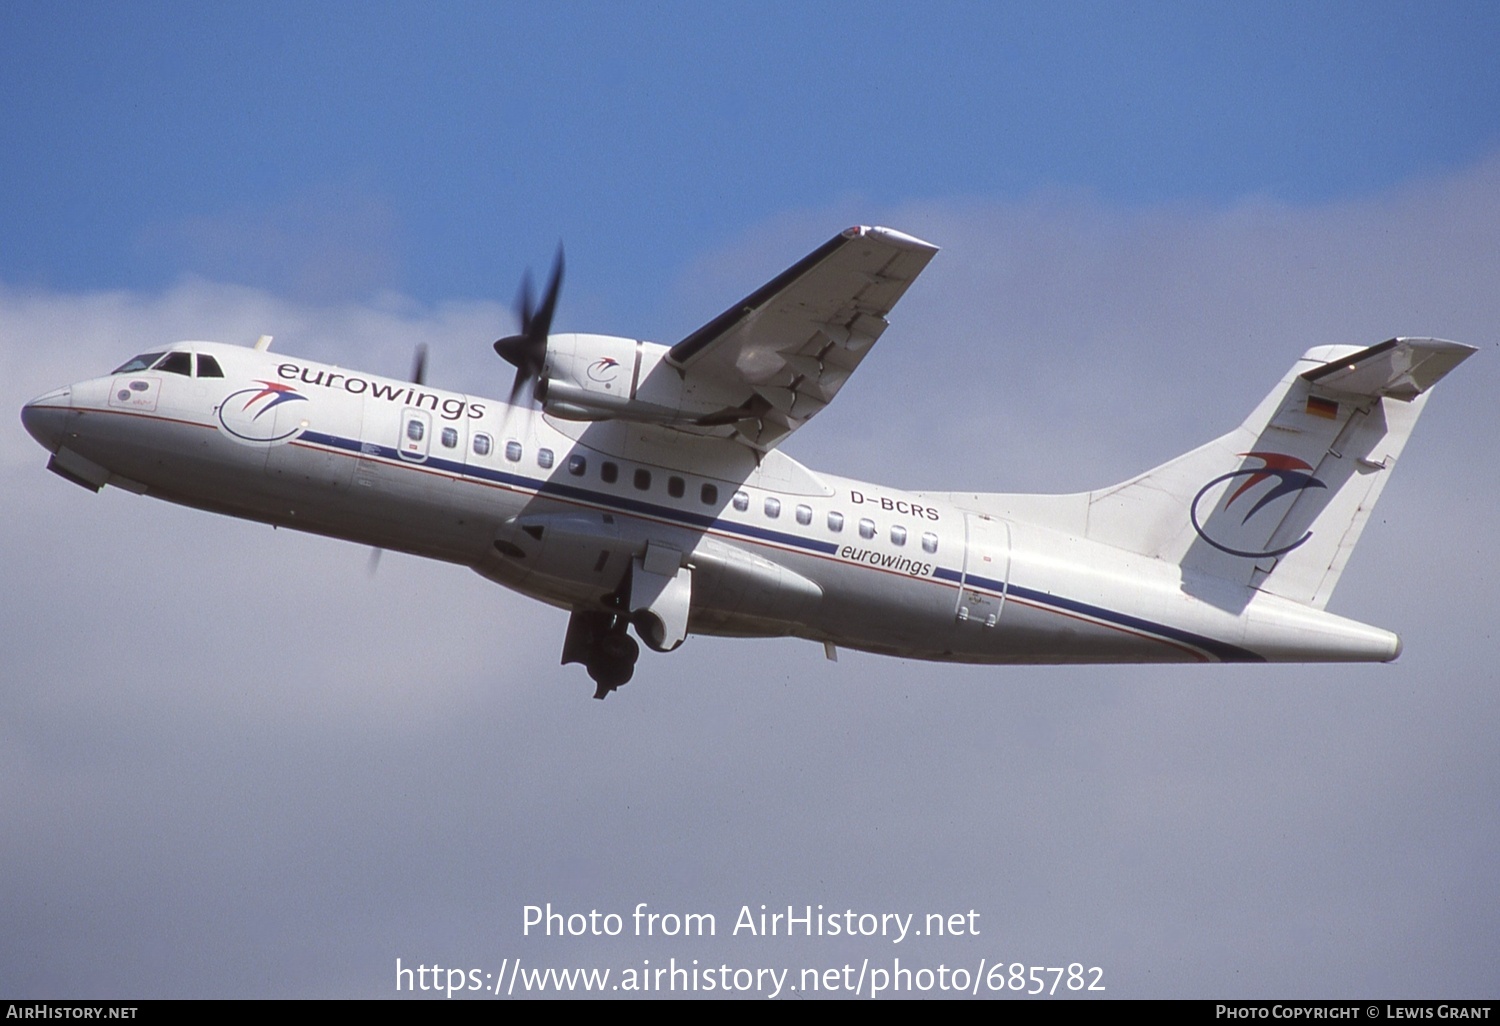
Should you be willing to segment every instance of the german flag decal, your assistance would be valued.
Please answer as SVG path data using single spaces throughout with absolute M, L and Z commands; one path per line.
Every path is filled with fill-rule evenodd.
M 1307 414 L 1328 419 L 1338 419 L 1339 404 L 1334 401 L 1320 397 L 1311 395 L 1307 397 L 1306 408 Z

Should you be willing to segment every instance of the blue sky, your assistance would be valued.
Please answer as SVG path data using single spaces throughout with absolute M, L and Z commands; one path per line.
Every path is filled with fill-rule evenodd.
M 719 4 L 394 4 L 114 5 L 16 2 L 0 11 L 0 87 L 4 90 L 0 273 L 6 281 L 64 288 L 163 287 L 185 273 L 286 288 L 292 267 L 336 253 L 353 266 L 299 286 L 321 298 L 395 289 L 421 300 L 511 296 L 520 266 L 545 260 L 561 237 L 578 271 L 625 317 L 663 317 L 642 294 L 701 252 L 790 209 L 873 208 L 948 196 L 1013 199 L 1052 189 L 1087 189 L 1110 203 L 1231 202 L 1255 194 L 1301 204 L 1366 193 L 1476 160 L 1500 142 L 1500 81 L 1493 64 L 1500 14 L 1492 4 Z
M 635 681 L 604 704 L 558 655 L 566 617 L 456 568 L 388 553 L 372 578 L 366 550 L 105 490 L 95 497 L 44 471 L 45 455 L 13 420 L 0 443 L 0 745 L 0 997 L 391 996 L 394 963 L 626 967 L 648 957 L 819 968 L 897 955 L 928 966 L 1000 958 L 1103 966 L 1112 997 L 1494 997 L 1500 838 L 1496 609 L 1500 481 L 1483 459 L 1500 431 L 1500 5 L 1476 4 L 130 4 L 0 4 L 0 409 L 172 339 L 276 340 L 277 350 L 398 375 L 426 341 L 434 384 L 497 396 L 512 379 L 488 344 L 509 330 L 517 280 L 566 243 L 569 269 L 556 325 L 674 341 L 851 223 L 885 223 L 943 246 L 837 402 L 784 447 L 814 468 L 909 488 L 1069 491 L 1125 479 L 1231 428 L 1308 346 L 1432 334 L 1483 348 L 1435 393 L 1329 609 L 1401 633 L 1403 658 L 1380 667 L 952 667 L 844 653 L 835 665 L 809 642 L 691 638 L 678 653 L 643 656 Z M 684 944 L 523 937 L 522 906 L 548 902 L 570 910 L 715 912 L 727 924 L 743 904 L 982 914 L 982 935 L 905 948 L 818 940 Z

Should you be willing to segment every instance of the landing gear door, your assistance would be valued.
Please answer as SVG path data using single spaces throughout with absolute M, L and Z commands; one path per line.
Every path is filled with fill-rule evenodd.
M 965 516 L 966 537 L 963 579 L 954 613 L 958 622 L 984 628 L 994 627 L 999 621 L 1007 590 L 1010 570 L 1010 535 L 1008 522 L 969 512 Z
M 648 646 L 657 651 L 672 651 L 686 638 L 690 607 L 692 570 L 682 565 L 682 553 L 675 548 L 650 542 L 644 554 L 633 559 L 629 601 L 632 619 L 638 633 Z

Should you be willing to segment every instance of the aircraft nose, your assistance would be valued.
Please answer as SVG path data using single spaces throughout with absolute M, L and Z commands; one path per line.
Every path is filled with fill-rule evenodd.
M 39 397 L 26 404 L 21 411 L 22 424 L 30 434 L 49 451 L 55 452 L 61 445 L 71 408 L 71 389 L 61 388 Z

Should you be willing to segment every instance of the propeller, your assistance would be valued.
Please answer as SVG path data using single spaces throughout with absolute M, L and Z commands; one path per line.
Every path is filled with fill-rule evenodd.
M 521 326 L 520 333 L 497 340 L 493 345 L 497 354 L 517 368 L 510 396 L 511 406 L 526 392 L 528 385 L 534 390 L 536 381 L 543 371 L 548 337 L 559 294 L 564 267 L 563 249 L 560 243 L 548 283 L 539 306 L 535 304 L 530 271 L 524 275 L 516 303 Z
M 425 385 L 425 380 L 428 356 L 428 348 L 426 343 L 419 343 L 415 348 L 409 380 L 420 386 Z M 367 567 L 368 574 L 373 577 L 377 573 L 384 550 L 377 546 L 371 549 Z
M 412 368 L 409 378 L 412 382 L 418 385 L 425 385 L 425 381 L 428 353 L 427 343 L 419 343 L 415 349 Z

